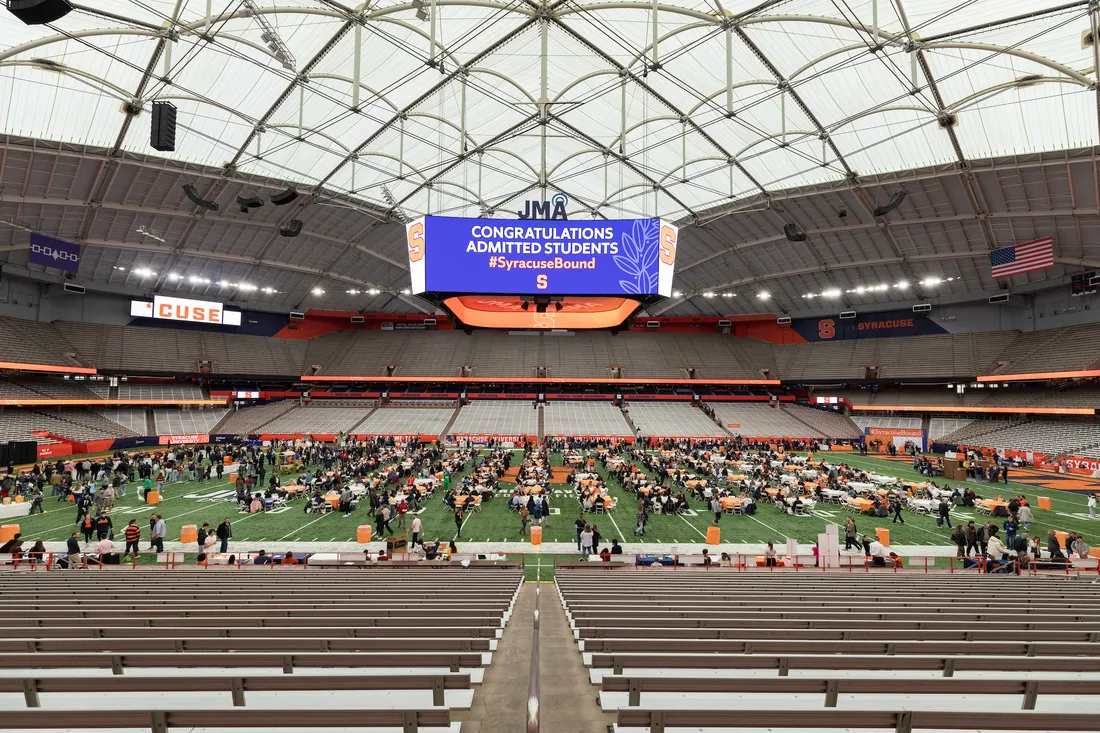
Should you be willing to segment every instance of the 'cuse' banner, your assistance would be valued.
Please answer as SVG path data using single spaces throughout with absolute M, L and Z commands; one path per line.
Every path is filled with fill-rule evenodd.
M 891 311 L 878 313 L 860 314 L 855 318 L 843 319 L 833 316 L 818 318 L 798 319 L 792 322 L 792 328 L 807 341 L 823 341 L 929 335 L 947 333 L 946 329 L 923 314 L 917 314 L 910 311 Z
M 140 301 L 131 301 L 131 316 L 199 323 L 237 326 L 241 325 L 241 313 L 237 311 L 226 311 L 221 303 L 162 296 L 156 295 L 152 303 Z

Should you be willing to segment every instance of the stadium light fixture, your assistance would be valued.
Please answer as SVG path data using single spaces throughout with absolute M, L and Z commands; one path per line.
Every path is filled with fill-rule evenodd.
M 757 297 L 762 300 L 768 300 L 770 297 L 770 293 L 767 291 L 761 291 L 758 295 Z
M 706 298 L 713 298 L 715 295 L 715 293 L 709 291 L 702 294 Z
M 937 277 L 930 277 L 921 281 L 921 285 L 926 287 L 930 287 L 935 286 L 941 283 L 943 281 Z
M 909 285 L 908 281 L 903 280 L 896 283 L 894 287 L 898 289 L 903 290 L 908 289 Z
M 170 273 L 167 278 L 171 281 L 176 281 L 180 280 L 181 276 L 179 274 L 175 273 Z
M 360 291 L 356 289 L 349 289 L 345 292 L 350 295 L 357 295 L 361 292 Z
M 371 288 L 368 292 L 370 295 L 374 296 L 379 294 L 379 290 L 375 288 Z
M 266 294 L 272 294 L 276 292 L 272 287 L 268 286 L 263 288 L 262 287 L 262 292 Z
M 242 291 L 249 292 L 255 291 L 259 288 L 254 285 L 242 282 L 238 285 L 238 289 Z
M 402 294 L 406 295 L 410 295 L 411 293 L 410 289 L 406 288 L 402 290 Z
M 324 294 L 325 292 L 323 289 L 319 288 L 313 288 L 312 290 L 312 294 L 316 296 L 320 296 Z
M 801 296 L 805 299 L 812 299 L 818 296 L 815 295 L 817 294 L 812 293 L 808 293 Z
M 140 277 L 144 278 L 146 277 L 155 276 L 157 273 L 148 268 L 140 267 L 139 268 L 135 268 L 132 272 Z
M 838 298 L 841 296 L 841 292 L 838 288 L 834 288 L 822 292 L 822 297 L 829 298 Z
M 854 290 L 855 294 L 862 294 L 865 292 L 865 288 L 862 286 L 857 286 Z
M 682 293 L 678 290 L 674 290 L 673 292 L 672 290 L 672 297 L 677 298 L 681 297 Z
M 126 269 L 125 267 L 121 266 L 114 266 L 114 268 L 112 269 L 119 271 L 125 271 Z

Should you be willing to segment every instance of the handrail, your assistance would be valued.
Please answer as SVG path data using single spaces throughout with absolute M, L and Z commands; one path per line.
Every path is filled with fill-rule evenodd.
M 540 625 L 541 569 L 541 561 L 536 563 L 536 587 L 533 614 L 532 647 L 530 661 L 526 727 L 527 733 L 539 733 L 541 712 L 540 705 L 539 681 L 540 659 L 539 641 Z

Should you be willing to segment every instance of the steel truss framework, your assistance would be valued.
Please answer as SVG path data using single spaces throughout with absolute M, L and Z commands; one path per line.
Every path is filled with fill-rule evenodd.
M 1057 234 L 1059 265 L 1045 279 L 1096 265 L 1096 176 L 1089 171 L 1098 134 L 1098 3 L 903 2 L 899 0 L 824 0 L 633 2 L 430 0 L 422 22 L 412 4 L 376 2 L 352 8 L 330 0 L 304 6 L 198 0 L 104 0 L 94 8 L 82 6 L 50 28 L 26 28 L 6 14 L 0 22 L 0 89 L 11 102 L 0 116 L 7 139 L 2 154 L 25 177 L 20 188 L 0 169 L 9 261 L 18 262 L 23 228 L 42 226 L 90 245 L 89 278 L 142 290 L 189 286 L 186 274 L 212 281 L 273 283 L 270 303 L 363 309 L 430 310 L 428 305 L 402 292 L 406 264 L 393 212 L 502 215 L 525 199 L 566 193 L 575 217 L 661 216 L 685 224 L 677 285 L 684 295 L 654 310 L 691 313 L 815 310 L 805 296 L 838 287 L 847 306 L 882 297 L 854 289 L 905 280 L 915 296 L 948 298 L 997 288 L 985 273 L 988 250 L 1034 236 Z M 147 129 L 140 114 L 156 98 L 180 106 L 180 143 L 170 162 L 145 159 Z M 231 200 L 242 192 L 279 189 L 290 182 L 306 193 L 292 206 L 236 217 Z M 198 181 L 204 196 L 225 203 L 217 215 L 178 201 L 184 180 Z M 909 195 L 897 213 L 876 219 L 870 212 L 900 187 Z M 298 65 L 291 71 L 261 38 L 273 28 Z M 280 224 L 294 217 L 308 222 L 304 238 L 289 243 L 277 234 Z M 157 271 L 154 281 L 134 282 L 118 253 Z M 77 143 L 29 150 L 18 136 Z M 806 242 L 789 243 L 781 233 L 786 223 L 807 231 Z M 340 297 L 312 303 L 310 292 L 327 288 Z M 1042 275 L 1013 282 L 1018 289 L 1042 286 Z M 36 186 L 46 160 L 54 161 L 44 188 Z M 946 281 L 921 293 L 919 283 L 931 277 Z M 232 294 L 249 303 L 263 294 Z

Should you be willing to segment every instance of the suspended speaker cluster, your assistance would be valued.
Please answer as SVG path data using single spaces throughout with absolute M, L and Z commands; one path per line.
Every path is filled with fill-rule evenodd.
M 188 199 L 197 206 L 213 211 L 219 211 L 219 206 L 217 202 L 204 200 L 199 194 L 196 188 L 191 184 L 184 184 L 183 189 Z
M 899 190 L 892 195 L 890 199 L 885 205 L 877 207 L 872 212 L 875 217 L 882 217 L 892 212 L 898 208 L 906 196 L 905 190 Z
M 793 223 L 787 223 L 784 227 L 784 234 L 787 239 L 792 242 L 804 242 L 807 238 L 806 232 Z
M 296 237 L 301 233 L 303 225 L 303 221 L 296 219 L 292 219 L 279 228 L 279 233 L 281 236 L 291 238 Z

